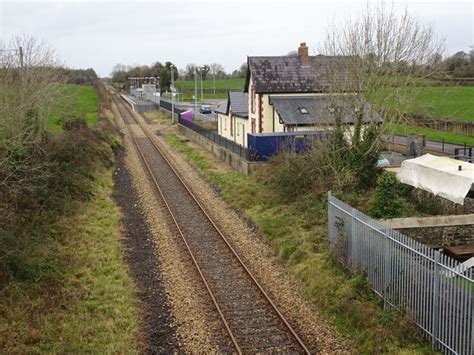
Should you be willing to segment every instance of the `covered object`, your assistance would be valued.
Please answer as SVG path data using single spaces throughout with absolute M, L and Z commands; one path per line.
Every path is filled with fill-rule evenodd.
M 420 157 L 403 161 L 397 177 L 399 181 L 417 188 L 427 191 L 456 203 L 463 205 L 464 199 L 474 184 L 474 164 L 446 157 L 440 157 L 427 154 Z

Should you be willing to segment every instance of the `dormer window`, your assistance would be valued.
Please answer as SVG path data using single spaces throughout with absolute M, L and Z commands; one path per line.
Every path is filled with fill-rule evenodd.
M 304 107 L 298 107 L 298 111 L 302 114 L 308 114 L 308 110 Z

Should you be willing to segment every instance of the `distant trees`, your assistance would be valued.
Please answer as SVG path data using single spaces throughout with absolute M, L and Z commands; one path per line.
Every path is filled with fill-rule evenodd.
M 245 78 L 247 73 L 247 63 L 243 63 L 239 68 L 240 69 L 235 70 L 231 73 L 230 77 L 235 78 Z
M 164 65 L 160 62 L 156 62 L 150 66 L 127 66 L 123 64 L 116 64 L 113 69 L 110 75 L 112 82 L 119 83 L 128 86 L 128 77 L 160 77 L 160 86 L 162 90 L 168 90 L 171 82 L 171 66 L 175 66 L 175 80 L 193 80 L 196 72 L 200 81 L 200 74 L 203 80 L 237 78 L 245 78 L 247 73 L 247 64 L 243 63 L 240 67 L 231 73 L 227 73 L 222 65 L 218 63 L 199 65 L 192 63 L 187 64 L 184 68 L 179 69 L 171 62 L 167 61 Z
M 146 65 L 142 66 L 126 66 L 122 64 L 116 64 L 113 69 L 111 76 L 112 82 L 120 83 L 128 87 L 128 77 L 159 77 L 160 84 L 161 90 L 169 90 L 171 82 L 171 68 L 174 68 L 174 76 L 176 80 L 178 77 L 178 70 L 175 65 L 171 62 L 168 61 L 163 64 L 160 62 L 156 62 L 149 66 Z
M 460 51 L 449 57 L 444 60 L 443 64 L 448 75 L 458 78 L 474 77 L 474 46 L 471 46 L 471 49 L 469 53 L 463 52 L 465 51 Z
M 96 73 L 93 68 L 90 68 L 86 69 L 64 69 L 64 74 L 66 78 L 66 81 L 73 84 L 91 84 L 95 82 L 98 78 L 97 74 Z

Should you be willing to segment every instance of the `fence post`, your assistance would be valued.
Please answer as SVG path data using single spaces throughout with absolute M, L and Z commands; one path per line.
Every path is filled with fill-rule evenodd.
M 352 207 L 351 212 L 351 233 L 350 237 L 348 241 L 348 252 L 349 264 L 353 270 L 353 272 L 356 272 L 356 265 L 354 252 L 355 244 L 356 236 L 355 238 L 356 231 L 356 227 L 355 223 L 356 223 L 355 217 L 356 209 Z
M 435 250 L 434 255 L 434 272 L 433 279 L 434 277 L 433 297 L 433 301 L 432 303 L 433 307 L 432 312 L 433 310 L 432 327 L 432 349 L 435 350 L 437 344 L 439 329 L 439 314 L 440 296 L 439 292 L 440 286 L 440 269 L 439 265 L 440 261 L 440 252 L 437 250 Z
M 331 205 L 332 195 L 331 191 L 328 191 L 328 244 L 330 252 L 332 252 L 332 245 L 331 247 L 332 239 L 332 232 L 331 234 L 332 228 L 332 222 L 333 224 L 332 215 L 332 207 Z
M 390 245 L 391 241 L 389 238 L 390 229 L 383 229 L 384 237 L 383 241 L 384 245 L 384 256 L 385 262 L 384 269 L 385 267 L 384 274 L 384 287 L 382 295 L 384 302 L 384 309 L 388 309 L 390 305 L 388 299 L 390 296 L 388 291 L 390 287 L 391 279 L 391 249 Z

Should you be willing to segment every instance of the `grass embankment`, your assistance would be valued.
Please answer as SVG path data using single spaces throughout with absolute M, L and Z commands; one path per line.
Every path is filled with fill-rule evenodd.
M 421 342 L 417 329 L 411 322 L 396 312 L 383 310 L 380 300 L 371 293 L 362 275 L 354 276 L 348 273 L 332 259 L 327 250 L 327 207 L 325 198 L 317 199 L 310 195 L 305 195 L 293 202 L 282 202 L 268 183 L 270 173 L 265 171 L 257 175 L 245 176 L 233 171 L 217 172 L 210 161 L 174 134 L 165 135 L 167 141 L 196 165 L 219 189 L 225 200 L 242 211 L 255 222 L 273 246 L 288 269 L 304 283 L 308 297 L 313 300 L 339 330 L 353 339 L 360 353 L 401 352 L 409 352 L 430 353 L 429 348 Z
M 59 219 L 46 226 L 38 225 L 40 235 L 33 235 L 28 242 L 32 244 L 28 256 L 10 260 L 10 267 L 14 273 L 14 279 L 1 291 L 0 300 L 1 317 L 0 328 L 0 347 L 4 353 L 122 353 L 137 350 L 136 338 L 138 329 L 137 308 L 133 284 L 122 256 L 119 211 L 110 196 L 112 188 L 111 169 L 94 173 L 93 197 L 87 202 L 72 203 L 70 207 L 77 212 Z
M 44 147 L 45 174 L 31 190 L 19 195 L 17 204 L 8 209 L 9 213 L 0 215 L 0 353 L 124 353 L 137 351 L 138 311 L 133 282 L 128 273 L 128 268 L 123 259 L 121 240 L 120 213 L 112 198 L 113 149 L 118 146 L 113 129 L 104 118 L 92 129 L 86 128 L 67 130 L 50 138 Z M 70 89 L 83 98 L 72 102 L 71 111 L 76 112 L 83 110 L 84 103 L 91 101 L 91 87 Z M 88 103 L 91 112 L 98 112 L 97 102 L 93 110 Z
M 48 130 L 52 133 L 59 133 L 63 132 L 62 119 L 77 118 L 83 118 L 87 123 L 88 127 L 92 127 L 97 122 L 98 116 L 98 97 L 96 89 L 93 85 L 85 85 L 63 84 L 58 89 L 58 102 L 50 116 L 48 122 Z

